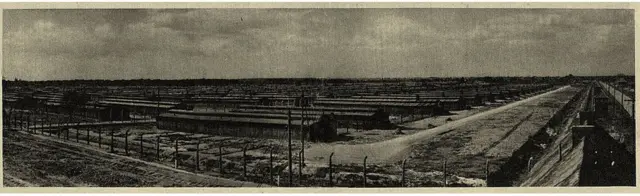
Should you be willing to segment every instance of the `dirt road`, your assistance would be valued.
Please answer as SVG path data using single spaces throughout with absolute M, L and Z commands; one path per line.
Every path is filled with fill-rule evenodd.
M 94 186 L 103 187 L 196 187 L 244 186 L 248 187 L 265 186 L 256 183 L 244 182 L 196 174 L 171 168 L 160 164 L 152 163 L 124 156 L 112 154 L 78 144 L 38 135 L 32 135 L 20 132 L 6 131 L 3 135 L 4 186 L 78 187 L 90 187 Z
M 367 144 L 351 145 L 321 144 L 308 149 L 305 152 L 307 160 L 310 164 L 326 164 L 330 154 L 334 151 L 333 162 L 336 164 L 347 164 L 354 163 L 358 164 L 362 163 L 365 156 L 369 157 L 366 162 L 376 164 L 393 163 L 404 159 L 410 154 L 412 146 L 422 141 L 427 140 L 435 135 L 451 130 L 471 122 L 476 121 L 521 105 L 523 104 L 549 95 L 567 89 L 568 85 L 558 89 L 505 105 L 494 109 L 479 113 L 473 115 L 459 120 L 453 121 L 438 127 L 417 132 L 413 134 L 400 137 L 385 141 Z

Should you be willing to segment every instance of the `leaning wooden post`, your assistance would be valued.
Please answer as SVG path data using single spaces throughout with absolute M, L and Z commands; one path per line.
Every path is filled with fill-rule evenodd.
M 559 152 L 558 150 L 559 156 L 559 161 L 562 161 L 563 157 L 562 146 L 562 144 L 559 144 Z
M 291 123 L 291 109 L 289 109 L 288 114 L 288 121 L 287 127 L 288 137 L 288 152 L 289 178 L 289 187 L 292 187 L 293 184 L 292 175 L 293 170 L 292 169 L 293 164 L 292 159 L 292 142 Z
M 367 185 L 367 174 L 366 161 L 368 157 L 369 156 L 365 156 L 363 162 L 363 187 L 366 187 Z
M 332 152 L 329 157 L 329 186 L 332 187 L 333 187 L 333 177 L 332 173 L 333 175 L 332 160 L 333 155 L 334 157 L 334 152 Z
M 533 157 L 530 157 L 527 164 L 527 171 L 529 172 L 531 169 L 531 163 L 533 159 Z
M 447 185 L 447 161 L 448 160 L 444 159 L 443 166 L 443 183 L 444 181 L 443 186 L 446 187 Z
M 402 162 L 402 168 L 401 183 L 401 187 L 404 187 L 406 183 L 405 173 L 406 169 L 406 163 L 407 159 L 404 159 Z

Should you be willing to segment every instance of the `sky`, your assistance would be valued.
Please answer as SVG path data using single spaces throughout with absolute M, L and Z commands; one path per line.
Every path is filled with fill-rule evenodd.
M 522 76 L 607 75 L 634 73 L 634 31 L 633 10 L 579 9 L 448 9 L 403 8 L 399 9 L 175 9 L 49 10 L 3 10 L 3 77 L 7 79 L 38 80 L 105 79 L 269 78 L 307 77 L 326 78 L 362 78 Z

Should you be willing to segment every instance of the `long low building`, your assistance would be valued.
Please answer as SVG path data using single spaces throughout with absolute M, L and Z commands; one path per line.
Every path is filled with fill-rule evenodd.
M 232 110 L 232 112 L 241 113 L 263 114 L 278 115 L 284 116 L 285 118 L 288 111 L 292 111 L 292 118 L 299 119 L 304 111 L 305 118 L 314 118 L 316 119 L 323 115 L 330 115 L 334 117 L 337 122 L 337 127 L 344 128 L 369 129 L 380 128 L 387 128 L 391 127 L 391 123 L 389 119 L 389 114 L 380 109 L 360 109 L 340 108 L 318 107 L 293 107 L 271 106 L 241 105 L 238 109 Z
M 312 120 L 303 124 L 300 118 L 291 120 L 273 116 L 273 118 L 265 118 L 265 116 L 236 114 L 230 113 L 195 112 L 184 110 L 173 110 L 159 115 L 156 119 L 157 125 L 159 129 L 163 129 L 224 136 L 265 138 L 284 139 L 288 137 L 288 130 L 289 120 L 291 123 L 291 131 L 293 139 L 300 139 L 303 134 L 307 140 L 314 141 L 331 141 L 337 136 L 336 125 L 335 121 L 331 115 L 324 115 L 317 119 Z M 304 132 L 301 135 L 301 127 Z

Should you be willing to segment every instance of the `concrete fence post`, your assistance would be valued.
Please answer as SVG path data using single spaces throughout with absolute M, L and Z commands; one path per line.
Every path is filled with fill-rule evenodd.
M 140 157 L 141 159 L 144 158 L 144 152 L 143 139 L 143 135 L 145 134 L 140 134 L 140 144 L 139 142 L 140 148 Z
M 298 154 L 299 160 L 298 177 L 298 182 L 300 187 L 302 184 L 302 177 L 303 179 L 302 172 L 303 161 L 302 158 L 302 154 L 304 150 L 302 149 Z
M 333 187 L 333 175 L 332 160 L 333 155 L 334 157 L 334 152 L 332 152 L 329 157 L 329 186 L 332 187 Z
M 292 127 L 291 118 L 291 109 L 289 109 L 287 115 L 287 121 L 288 121 L 287 125 L 288 139 L 288 160 L 289 180 L 288 178 L 289 183 L 289 187 L 292 187 L 293 183 L 293 172 L 292 168 L 293 164 L 292 155 L 292 134 L 291 125 Z
M 160 142 L 161 136 L 159 135 L 157 136 L 156 137 L 156 160 L 159 161 L 160 161 Z
M 447 185 L 447 161 L 445 158 L 443 161 L 443 186 L 446 187 Z
M 87 128 L 86 133 L 87 138 L 86 139 L 87 145 L 90 145 L 90 130 L 88 129 Z
M 175 140 L 175 144 L 174 149 L 175 147 L 174 160 L 174 168 L 178 168 L 179 164 L 179 160 L 178 162 L 179 157 L 179 153 L 178 149 L 179 151 L 178 144 L 178 140 L 177 137 Z
M 247 161 L 246 157 L 247 145 L 245 145 L 242 150 L 243 152 L 243 158 L 242 156 L 243 164 L 243 179 L 247 180 Z
M 219 146 L 219 154 L 218 158 L 220 174 L 224 174 L 223 163 L 223 150 L 222 141 L 221 144 Z
M 199 154 L 200 148 L 199 150 L 200 143 L 200 139 L 198 139 L 196 143 L 196 150 L 195 167 L 195 171 L 198 172 L 200 168 L 199 166 L 200 162 L 200 152 Z
M 128 129 L 125 133 L 124 140 L 125 138 L 125 145 L 124 143 L 125 147 L 124 145 L 125 155 L 128 156 L 129 156 L 128 141 L 129 130 Z
M 102 129 L 101 126 L 98 130 L 98 147 L 101 148 L 101 147 L 102 141 L 101 143 L 102 137 L 101 138 L 102 133 Z
M 402 161 L 402 165 L 401 168 L 402 166 L 401 181 L 401 187 L 407 186 L 406 185 L 406 179 L 405 175 L 406 169 L 406 163 L 407 159 L 405 159 Z
M 79 140 L 80 130 L 78 126 L 76 129 L 76 142 L 79 143 Z
M 485 178 L 486 186 L 489 187 L 489 178 L 490 172 L 489 163 L 489 159 L 486 160 L 485 169 Z
M 363 187 L 366 187 L 367 185 L 367 172 L 366 161 L 368 157 L 369 156 L 365 156 L 363 160 Z
M 269 179 L 272 184 L 274 183 L 273 174 L 273 146 L 270 147 L 269 164 Z
M 116 152 L 114 150 L 114 131 L 112 128 L 111 132 L 110 147 L 110 152 L 112 153 Z

